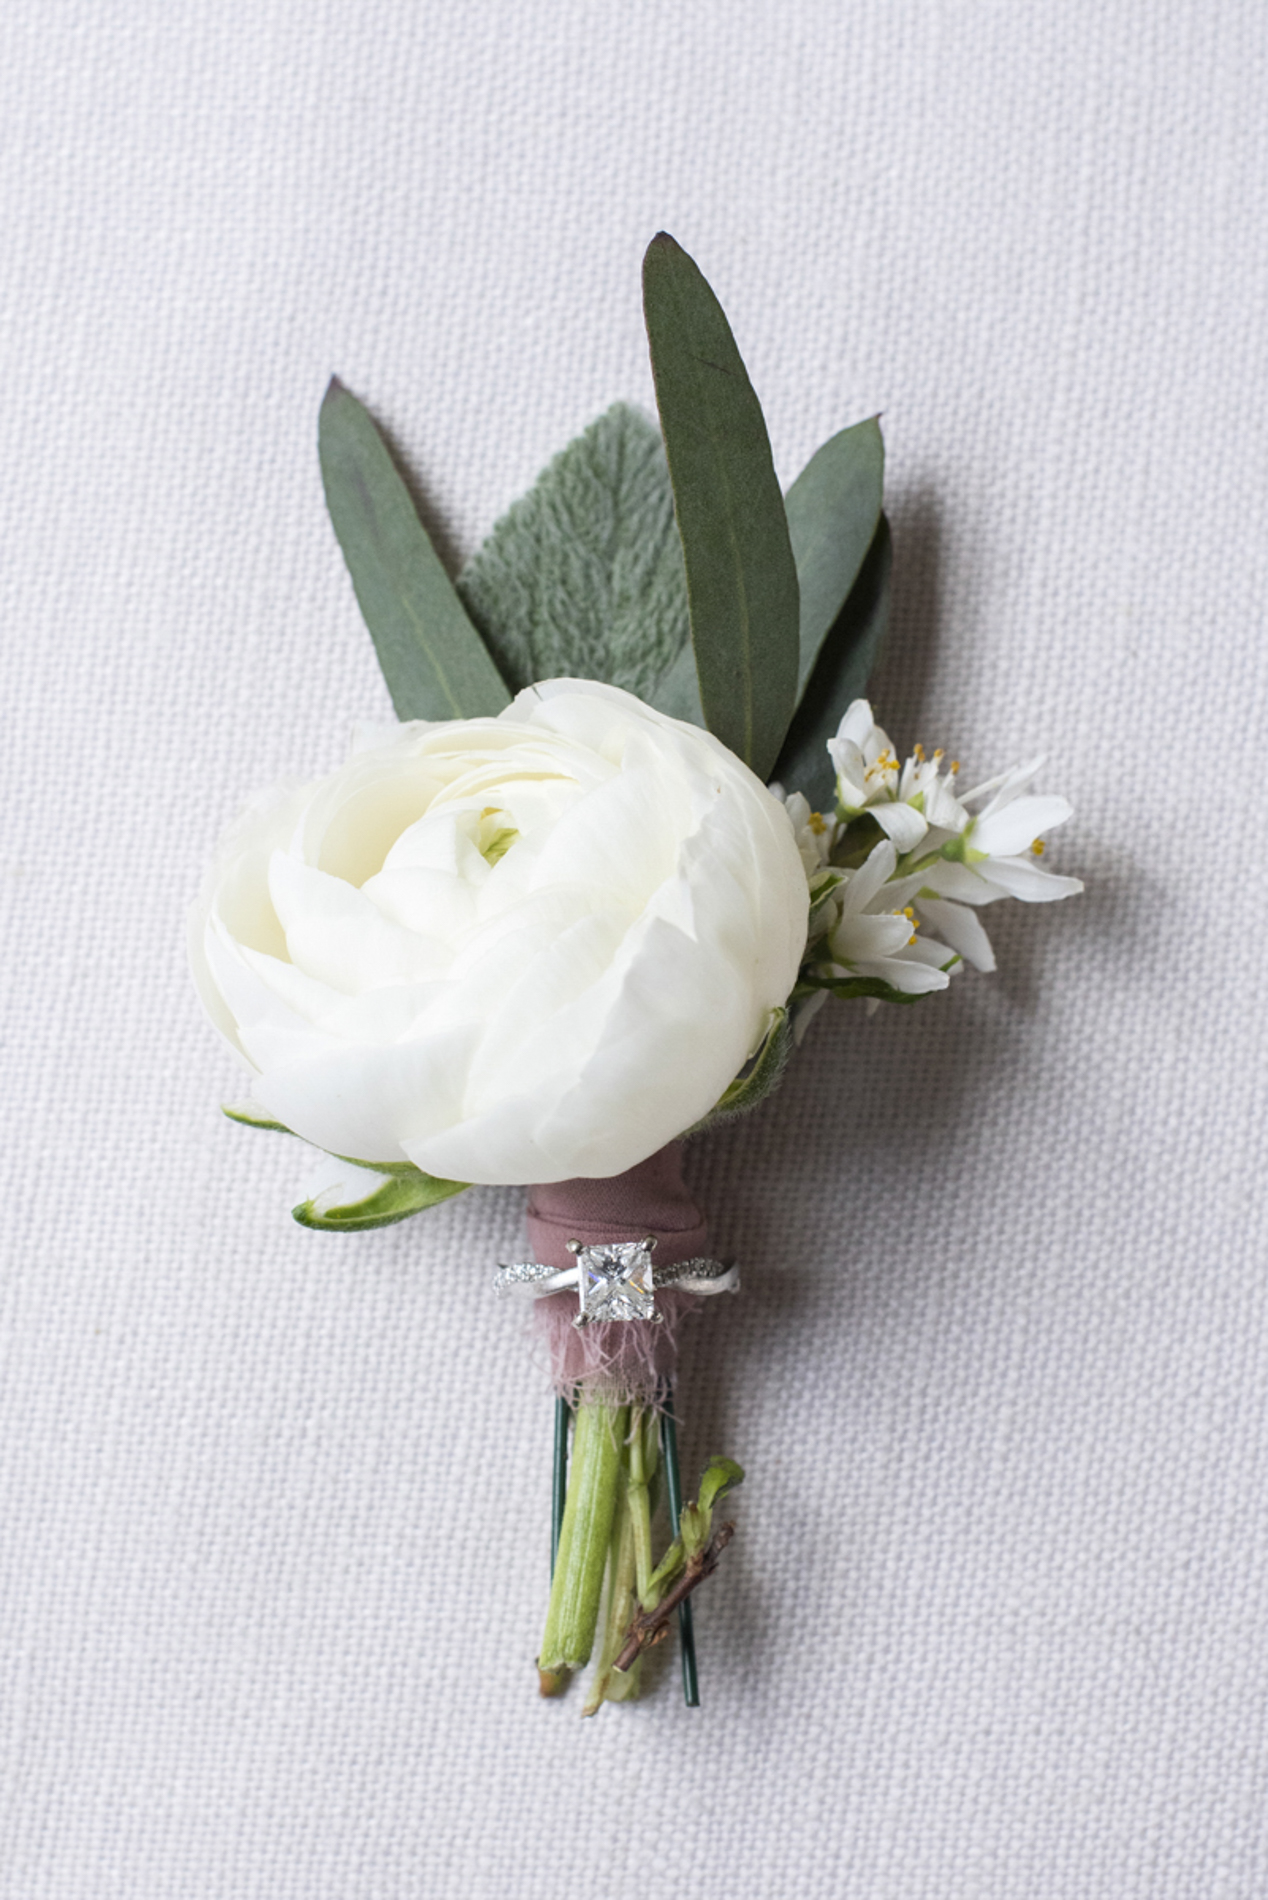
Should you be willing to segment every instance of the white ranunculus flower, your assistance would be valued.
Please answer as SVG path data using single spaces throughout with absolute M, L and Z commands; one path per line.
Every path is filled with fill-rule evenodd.
M 369 1162 L 406 1162 L 444 1180 L 508 1184 L 615 1175 L 646 1158 L 709 1111 L 757 1045 L 796 981 L 807 930 L 808 887 L 788 814 L 752 773 L 711 735 L 657 713 L 626 692 L 590 681 L 554 680 L 526 690 L 497 718 L 406 725 L 358 751 L 328 779 L 280 792 L 245 815 L 225 840 L 190 920 L 194 972 L 209 1014 L 253 1068 L 256 1108 L 323 1149 Z

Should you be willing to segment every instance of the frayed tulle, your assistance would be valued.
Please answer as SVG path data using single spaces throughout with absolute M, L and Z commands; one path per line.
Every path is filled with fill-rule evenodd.
M 660 1325 L 646 1320 L 595 1323 L 579 1328 L 575 1324 L 579 1306 L 575 1294 L 554 1294 L 536 1301 L 533 1315 L 533 1334 L 546 1345 L 552 1382 L 558 1394 L 573 1400 L 578 1394 L 616 1405 L 635 1403 L 661 1407 L 676 1369 L 680 1324 L 703 1304 L 699 1296 L 668 1289 L 656 1295 L 657 1310 L 664 1315 Z
M 606 1179 L 578 1179 L 533 1188 L 528 1209 L 529 1236 L 536 1259 L 561 1269 L 572 1264 L 569 1239 L 589 1244 L 609 1244 L 656 1236 L 655 1264 L 668 1265 L 707 1253 L 708 1237 L 704 1219 L 682 1180 L 681 1144 L 671 1144 L 624 1174 Z M 546 1346 L 555 1391 L 571 1400 L 577 1393 L 615 1403 L 662 1404 L 675 1370 L 681 1321 L 701 1305 L 699 1296 L 668 1288 L 655 1296 L 662 1323 L 634 1320 L 574 1326 L 580 1308 L 575 1294 L 560 1293 L 536 1301 L 533 1332 Z

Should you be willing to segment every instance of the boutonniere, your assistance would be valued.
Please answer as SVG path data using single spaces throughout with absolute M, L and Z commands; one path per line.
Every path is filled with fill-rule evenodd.
M 699 1701 L 691 1607 L 734 1533 L 721 1508 L 744 1474 L 731 1458 L 712 1458 L 685 1498 L 676 1453 L 674 1372 L 680 1326 L 712 1299 L 739 1291 L 740 1266 L 712 1255 L 705 1222 L 682 1179 L 683 1140 L 768 1098 L 824 1002 L 915 1005 L 995 962 L 980 912 L 998 900 L 1051 901 L 1081 888 L 1043 865 L 1044 836 L 1071 815 L 1065 800 L 1033 791 L 1037 761 L 962 790 L 958 762 L 917 745 L 900 758 L 864 695 L 888 620 L 891 544 L 882 506 L 883 444 L 876 418 L 834 434 L 782 495 L 761 410 L 722 309 L 693 261 L 663 233 L 647 250 L 643 294 L 660 425 L 622 405 L 601 416 L 509 511 L 455 582 L 440 563 L 384 440 L 361 402 L 333 381 L 322 406 L 318 447 L 330 512 L 400 723 L 359 737 L 345 766 L 321 781 L 281 788 L 253 804 L 223 840 L 191 918 L 192 967 L 208 1014 L 251 1071 L 249 1096 L 225 1110 L 236 1122 L 298 1135 L 326 1158 L 295 1219 L 314 1230 L 347 1234 L 406 1219 L 482 1183 L 527 1187 L 528 1248 L 489 1274 L 497 1295 L 530 1301 L 549 1351 L 556 1395 L 553 1573 L 538 1666 L 542 1693 L 556 1695 L 594 1657 L 585 1712 L 638 1693 L 641 1655 L 678 1623 L 687 1701 Z

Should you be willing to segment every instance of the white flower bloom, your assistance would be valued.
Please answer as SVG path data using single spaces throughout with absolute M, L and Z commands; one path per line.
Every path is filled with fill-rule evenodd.
M 920 748 L 900 767 L 889 738 L 874 720 L 869 702 L 863 699 L 852 702 L 828 747 L 837 775 L 838 807 L 845 822 L 868 813 L 903 854 L 919 846 L 931 825 L 958 832 L 968 821 L 968 814 L 953 793 L 954 767 L 943 777 L 940 752 L 927 759 Z
M 828 747 L 836 771 L 840 837 L 843 829 L 864 816 L 872 818 L 888 838 L 853 875 L 828 869 L 816 882 L 811 931 L 812 962 L 821 957 L 823 932 L 839 964 L 861 975 L 881 975 L 899 989 L 944 987 L 946 978 L 938 965 L 956 958 L 988 971 L 996 967 L 992 947 L 975 910 L 1008 895 L 1030 902 L 1051 901 L 1082 891 L 1080 880 L 1050 875 L 1035 862 L 1044 850 L 1041 834 L 1072 815 L 1067 800 L 1028 792 L 1041 760 L 1012 770 L 962 795 L 956 791 L 957 763 L 943 769 L 941 750 L 928 758 L 919 745 L 901 766 L 886 733 L 875 722 L 867 700 L 853 701 Z M 904 942 L 900 916 L 913 921 L 916 913 L 938 933 L 940 943 Z M 881 970 L 888 961 L 899 965 L 900 976 Z M 830 866 L 831 835 L 822 865 Z
M 1045 872 L 1037 861 L 1045 849 L 1040 834 L 1066 821 L 1073 811 L 1066 799 L 1054 796 L 1024 795 L 1043 761 L 1036 760 L 975 788 L 960 801 L 968 816 L 964 826 L 946 837 L 931 831 L 925 842 L 931 848 L 895 887 L 970 965 L 990 972 L 996 964 L 987 933 L 972 911 L 1008 896 L 1028 902 L 1054 901 L 1083 891 L 1081 880 Z M 970 813 L 967 808 L 983 798 L 989 798 L 979 813 Z
M 768 790 L 784 804 L 792 825 L 797 846 L 808 880 L 812 882 L 828 863 L 836 828 L 836 822 L 813 810 L 802 793 L 787 794 L 779 783 L 773 781 Z
M 322 1149 L 368 1163 L 405 1161 L 445 1181 L 524 1183 L 616 1175 L 650 1155 L 710 1110 L 756 1046 L 796 981 L 807 930 L 808 882 L 787 815 L 748 769 L 708 733 L 660 715 L 629 694 L 590 681 L 554 680 L 524 691 L 497 719 L 408 724 L 366 744 L 325 781 L 285 791 L 247 815 L 227 838 L 191 917 L 191 961 L 208 1013 L 253 1069 L 256 1107 Z
M 827 950 L 840 975 L 879 979 L 904 994 L 916 995 L 947 988 L 950 974 L 941 966 L 953 962 L 955 953 L 945 945 L 920 938 L 911 912 L 895 904 L 894 887 L 887 882 L 893 877 L 897 855 L 893 841 L 885 840 L 875 846 L 864 864 L 847 878 L 835 894 L 841 912 L 827 939 Z

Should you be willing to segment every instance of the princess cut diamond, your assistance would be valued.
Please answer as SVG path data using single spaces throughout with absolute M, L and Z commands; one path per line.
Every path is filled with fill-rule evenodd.
M 570 1244 L 577 1260 L 580 1301 L 579 1323 L 656 1318 L 652 1271 L 653 1239 L 632 1242 L 594 1245 Z

